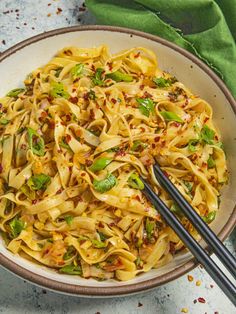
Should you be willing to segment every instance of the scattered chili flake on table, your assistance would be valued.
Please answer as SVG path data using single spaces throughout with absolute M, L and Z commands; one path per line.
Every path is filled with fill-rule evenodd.
M 140 301 L 138 304 L 138 307 L 142 307 L 143 305 Z
M 203 297 L 199 297 L 198 300 L 199 303 L 206 303 L 206 301 Z
M 6 43 L 6 41 L 4 40 L 2 40 L 2 44 L 5 45 Z
M 58 6 L 56 13 L 58 16 L 62 11 L 63 10 L 59 7 Z
M 49 17 L 52 15 L 49 13 L 46 15 Z
M 182 308 L 181 311 L 183 313 L 188 313 L 188 309 L 186 308 Z
M 188 275 L 187 277 L 189 282 L 192 282 L 194 278 L 192 277 L 194 276 Z
M 196 298 L 193 302 L 195 305 L 197 302 Z
M 213 288 L 215 286 L 211 284 L 210 283 L 210 288 Z

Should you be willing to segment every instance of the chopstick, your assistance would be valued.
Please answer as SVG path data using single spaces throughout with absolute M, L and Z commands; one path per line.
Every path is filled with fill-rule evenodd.
M 200 245 L 187 231 L 176 217 L 169 209 L 161 199 L 154 193 L 152 189 L 146 181 L 142 177 L 141 179 L 144 184 L 144 188 L 143 192 L 166 221 L 169 226 L 174 230 L 179 237 L 201 264 L 222 290 L 232 302 L 236 307 L 236 288 L 231 282 L 224 274 L 216 264 L 204 250 Z
M 211 249 L 215 254 L 221 261 L 229 271 L 236 280 L 236 260 L 232 254 L 228 250 L 214 233 L 183 196 L 175 186 L 163 172 L 158 164 L 154 164 L 154 173 L 161 186 L 166 190 L 171 197 L 179 206 L 182 211 L 199 233 Z

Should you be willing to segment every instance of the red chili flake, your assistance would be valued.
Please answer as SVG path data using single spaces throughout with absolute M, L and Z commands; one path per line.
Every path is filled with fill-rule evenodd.
M 66 143 L 69 143 L 71 140 L 71 135 L 67 134 L 66 133 L 65 139 Z
M 135 57 L 133 58 L 138 58 L 140 56 L 140 52 L 139 52 L 133 56 Z
M 172 126 L 178 127 L 182 124 L 179 124 L 181 123 L 175 122 L 171 124 L 174 125 Z
M 160 140 L 160 137 L 158 136 L 154 138 L 154 141 L 157 142 Z
M 2 164 L 0 164 L 0 173 L 2 173 L 3 169 Z
M 56 14 L 59 15 L 62 11 L 63 10 L 59 7 L 58 6 Z
M 213 288 L 215 286 L 211 284 L 210 283 L 210 288 Z
M 109 62 L 107 64 L 110 71 L 111 71 L 113 67 L 112 68 L 112 64 L 113 63 Z
M 46 111 L 42 111 L 41 113 L 41 117 L 44 118 L 45 118 L 49 115 L 48 114 Z
M 154 148 L 155 150 L 156 145 L 154 143 L 151 145 L 153 150 Z
M 48 3 L 48 6 L 51 6 L 51 3 Z
M 46 15 L 49 17 L 52 15 L 49 13 Z
M 83 7 L 79 7 L 79 11 L 81 12 L 86 10 L 87 9 Z
M 214 136 L 216 137 L 214 137 L 217 142 L 219 139 L 217 135 Z
M 113 222 L 109 224 L 110 227 L 114 227 L 115 225 L 115 223 Z
M 1 102 L 0 104 L 0 109 L 1 109 L 3 105 L 2 104 Z
M 140 202 L 141 200 L 140 196 L 138 194 L 137 196 L 136 194 L 135 199 Z
M 70 114 L 66 114 L 65 118 L 66 116 L 66 120 L 68 123 L 71 119 L 71 115 Z
M 142 84 L 141 86 L 140 84 L 140 89 L 143 90 L 145 86 Z
M 36 204 L 38 200 L 37 199 L 33 199 L 35 200 L 32 200 L 32 204 L 35 205 Z
M 26 144 L 22 144 L 21 147 L 22 150 L 26 150 L 27 146 Z
M 169 174 L 165 171 L 163 171 L 164 175 L 167 177 L 169 177 Z
M 86 166 L 88 167 L 92 165 L 93 163 L 91 160 L 87 159 L 85 161 Z
M 94 73 L 96 69 L 93 63 L 91 67 L 92 71 L 94 71 Z
M 188 98 L 187 100 L 186 98 L 184 106 L 187 106 L 189 102 Z
M 63 188 L 59 188 L 61 189 L 57 190 L 56 194 L 61 194 L 63 190 Z
M 93 110 L 94 109 L 90 109 L 90 117 L 93 121 L 95 118 L 95 114 Z
M 84 173 L 81 173 L 82 178 L 83 177 L 87 174 L 83 172 Z
M 78 102 L 78 97 L 71 97 L 70 96 L 69 101 L 75 104 L 79 103 Z
M 75 131 L 75 135 L 78 137 L 81 137 L 82 135 L 82 131 L 79 129 Z
M 175 252 L 176 251 L 175 246 L 173 242 L 170 242 L 170 252 L 173 256 Z
M 117 101 L 116 99 L 112 98 L 111 101 L 114 105 Z
M 68 49 L 64 51 L 64 54 L 68 55 L 66 56 L 71 56 L 72 55 L 72 51 Z
M 207 163 L 205 162 L 203 162 L 202 165 L 202 167 L 207 167 Z
M 206 303 L 206 301 L 203 297 L 199 297 L 198 300 L 199 303 Z
M 117 152 L 116 151 L 115 157 L 121 156 L 122 157 L 126 155 L 126 152 L 122 149 L 120 150 Z
M 146 91 L 145 91 L 143 96 L 146 98 L 152 98 L 152 95 Z
M 83 96 L 83 98 L 84 100 L 88 100 L 89 98 L 89 93 L 85 93 Z
M 99 222 L 98 225 L 99 228 L 104 228 L 104 224 L 101 222 Z
M 209 119 L 207 116 L 204 120 L 204 123 L 206 123 Z
M 217 311 L 215 312 L 213 313 L 215 314 L 219 314 L 219 312 Z
M 142 307 L 143 305 L 143 304 L 139 302 L 138 305 L 138 307 Z
M 48 123 L 49 129 L 55 129 L 55 124 L 54 120 L 49 120 Z

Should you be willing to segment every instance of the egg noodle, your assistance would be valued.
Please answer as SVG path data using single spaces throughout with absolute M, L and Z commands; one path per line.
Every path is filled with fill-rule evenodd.
M 212 108 L 208 103 L 195 95 L 174 77 L 158 68 L 155 53 L 143 47 L 134 48 L 111 55 L 106 45 L 95 48 L 84 48 L 70 47 L 62 49 L 49 63 L 28 75 L 22 88 L 12 90 L 0 100 L 1 113 L 0 122 L 0 222 L 1 234 L 9 251 L 65 274 L 79 275 L 85 278 L 93 277 L 99 280 L 114 278 L 122 281 L 132 279 L 138 274 L 168 263 L 176 253 L 184 249 L 184 245 L 142 193 L 143 185 L 139 175 L 147 178 L 153 189 L 176 215 L 194 237 L 198 238 L 197 233 L 165 191 L 160 187 L 154 176 L 152 166 L 157 160 L 166 174 L 207 223 L 213 222 L 219 206 L 219 189 L 227 180 L 226 160 L 219 135 L 212 122 Z

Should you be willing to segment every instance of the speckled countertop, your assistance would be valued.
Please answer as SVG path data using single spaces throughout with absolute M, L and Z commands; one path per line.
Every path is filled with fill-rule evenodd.
M 12 314 L 17 313 L 24 314 L 44 313 L 57 314 L 61 313 L 108 314 L 112 313 L 117 314 L 134 314 L 138 313 L 147 314 L 157 313 L 162 314 L 172 314 L 186 312 L 193 314 L 230 314 L 235 313 L 234 307 L 206 273 L 203 269 L 197 268 L 189 274 L 193 277 L 193 282 L 189 281 L 186 275 L 170 283 L 149 292 L 129 297 L 106 299 L 86 299 L 75 297 L 65 296 L 39 288 L 16 277 L 2 268 L 0 268 L 0 313 Z M 27 38 L 42 32 L 71 25 L 88 24 L 94 24 L 95 20 L 89 14 L 81 1 L 76 0 L 0 0 L 0 53 L 13 45 Z M 225 242 L 228 248 L 235 253 L 236 245 L 236 232 Z M 198 301 L 199 296 L 205 300 L 205 304 Z M 196 281 L 200 281 L 200 286 L 196 286 Z

